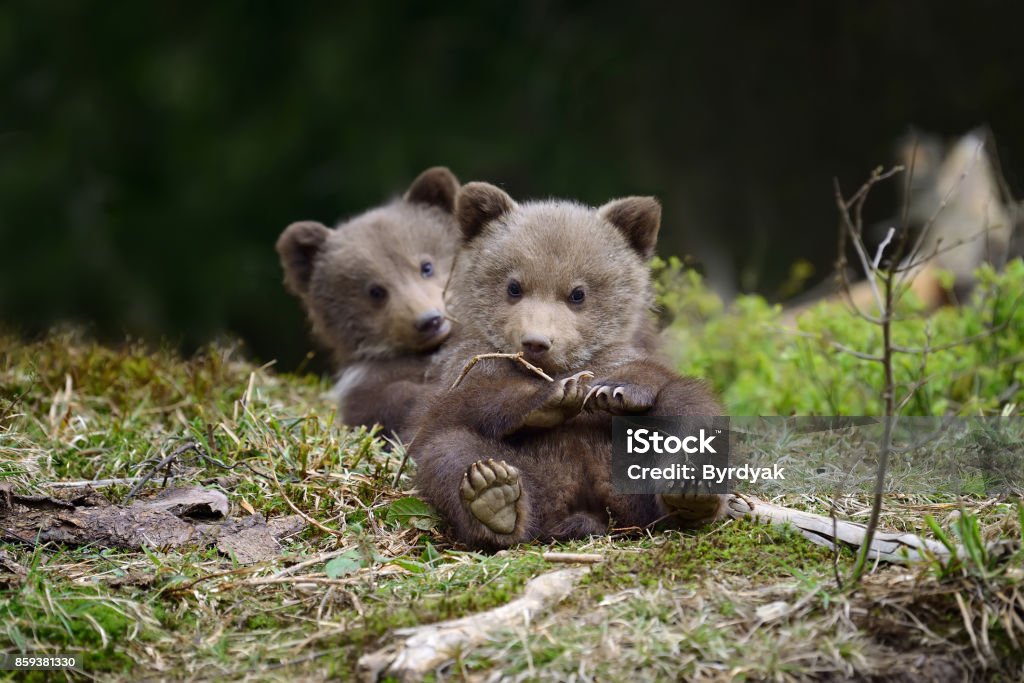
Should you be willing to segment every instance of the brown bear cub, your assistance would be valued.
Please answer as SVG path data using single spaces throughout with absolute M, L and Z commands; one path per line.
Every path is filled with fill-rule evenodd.
M 352 426 L 377 424 L 406 441 L 412 436 L 413 411 L 427 392 L 424 375 L 433 354 L 451 333 L 443 296 L 460 235 L 453 214 L 459 182 L 447 168 L 439 167 L 424 171 L 401 198 L 357 216 L 331 229 L 320 223 L 308 221 L 293 223 L 283 232 L 275 245 L 285 273 L 285 286 L 300 299 L 310 319 L 315 336 L 332 351 L 341 374 L 335 388 L 341 421 Z
M 533 540 L 563 540 L 607 533 L 610 527 L 645 527 L 674 512 L 689 523 L 715 519 L 724 505 L 722 496 L 671 497 L 615 494 L 611 481 L 612 415 L 711 416 L 723 413 L 718 401 L 700 380 L 680 377 L 652 357 L 647 342 L 653 291 L 646 261 L 652 256 L 660 223 L 661 207 L 654 198 L 632 197 L 613 201 L 596 210 L 566 201 L 546 201 L 517 204 L 502 190 L 484 183 L 470 183 L 460 191 L 455 212 L 463 234 L 463 249 L 449 289 L 452 313 L 460 326 L 458 337 L 444 350 L 443 385 L 431 404 L 409 452 L 418 464 L 416 482 L 421 494 L 447 518 L 458 540 L 470 546 L 493 549 Z M 518 363 L 503 359 L 481 360 L 454 387 L 448 391 L 472 356 L 490 352 L 521 353 L 555 379 L 551 383 Z

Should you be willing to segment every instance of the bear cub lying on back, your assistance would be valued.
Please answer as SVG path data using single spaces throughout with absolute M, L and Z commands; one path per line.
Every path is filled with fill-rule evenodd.
M 566 201 L 515 203 L 504 191 L 484 183 L 471 183 L 462 188 L 455 206 L 464 246 L 450 285 L 452 314 L 460 325 L 459 336 L 445 349 L 441 393 L 432 401 L 409 452 L 418 465 L 416 482 L 421 494 L 447 518 L 458 540 L 471 546 L 494 549 L 532 540 L 562 540 L 607 533 L 612 523 L 622 527 L 645 527 L 674 512 L 688 522 L 706 521 L 721 514 L 721 496 L 616 495 L 611 484 L 612 415 L 703 416 L 721 415 L 720 404 L 700 380 L 680 377 L 652 357 L 649 347 L 653 293 L 646 261 L 652 256 L 660 223 L 660 206 L 654 198 L 632 197 L 611 202 L 596 210 Z M 490 352 L 521 353 L 556 379 L 551 383 L 510 360 L 478 362 L 453 389 L 448 390 L 472 356 Z
M 357 216 L 331 229 L 312 220 L 290 224 L 275 244 L 284 270 L 286 287 L 301 300 L 317 338 L 332 351 L 341 376 L 335 388 L 341 421 L 353 426 L 381 424 L 387 434 L 394 433 L 405 441 L 412 437 L 412 413 L 427 392 L 424 376 L 432 356 L 449 335 L 451 328 L 442 296 L 457 248 L 458 230 L 453 213 L 459 182 L 447 168 L 437 167 L 424 171 L 401 198 Z

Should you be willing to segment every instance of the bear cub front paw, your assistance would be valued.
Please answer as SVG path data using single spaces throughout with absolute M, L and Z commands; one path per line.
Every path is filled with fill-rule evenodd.
M 517 505 L 522 493 L 518 469 L 504 462 L 497 462 L 491 459 L 474 462 L 467 470 L 461 483 L 461 494 L 471 513 L 478 521 L 496 534 L 510 534 L 515 530 L 519 515 Z
M 588 371 L 582 371 L 564 379 L 556 381 L 550 389 L 544 389 L 551 392 L 541 406 L 537 407 L 528 414 L 524 420 L 525 426 L 540 428 L 550 428 L 560 425 L 568 419 L 580 413 L 584 404 L 584 399 L 589 389 L 589 380 L 593 378 L 594 374 Z

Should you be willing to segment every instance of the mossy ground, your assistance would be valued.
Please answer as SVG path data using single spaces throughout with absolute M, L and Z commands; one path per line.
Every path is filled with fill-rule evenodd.
M 214 345 L 190 359 L 131 343 L 114 349 L 66 333 L 30 343 L 0 337 L 0 478 L 22 493 L 52 494 L 49 482 L 127 477 L 140 474 L 187 440 L 199 444 L 149 483 L 156 488 L 164 475 L 225 490 L 235 516 L 255 511 L 269 517 L 291 513 L 293 505 L 319 524 L 285 542 L 278 560 L 244 567 L 210 549 L 183 551 L 40 547 L 0 542 L 0 554 L 26 570 L 21 577 L 0 566 L 0 652 L 78 654 L 87 678 L 106 680 L 310 680 L 352 677 L 357 659 L 394 629 L 479 612 L 512 600 L 529 579 L 554 567 L 541 554 L 553 549 L 604 555 L 568 599 L 540 619 L 497 635 L 485 645 L 462 653 L 435 678 L 589 680 L 786 680 L 936 676 L 962 672 L 1012 679 L 1024 662 L 1013 640 L 1020 603 L 999 597 L 1020 592 L 1019 554 L 991 561 L 990 574 L 964 567 L 878 568 L 855 593 L 837 587 L 835 576 L 849 572 L 850 553 L 835 554 L 788 531 L 735 520 L 692 532 L 669 531 L 564 544 L 558 548 L 526 546 L 487 556 L 451 546 L 430 510 L 409 502 L 409 470 L 399 473 L 401 455 L 371 433 L 337 427 L 324 379 L 281 374 L 243 361 L 237 347 Z M 977 513 L 984 538 L 1020 539 L 1014 507 L 982 499 L 894 500 L 887 501 L 884 520 L 927 535 L 924 514 L 947 515 L 963 506 Z M 781 502 L 827 513 L 827 501 L 795 497 Z M 127 484 L 101 489 L 114 502 L 122 500 Z M 27 680 L 55 679 L 41 671 Z

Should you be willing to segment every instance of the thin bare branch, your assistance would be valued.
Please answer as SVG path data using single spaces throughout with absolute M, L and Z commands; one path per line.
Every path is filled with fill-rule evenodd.
M 885 362 L 885 357 L 865 353 L 857 351 L 837 342 L 831 342 L 831 345 L 837 350 L 855 357 L 862 360 L 881 363 Z
M 877 249 L 876 254 L 872 262 L 872 270 L 878 270 L 880 262 L 886 248 L 892 240 L 895 233 L 895 227 L 890 227 L 885 238 L 884 239 Z
M 1011 308 L 1006 320 L 998 325 L 990 327 L 984 331 L 972 336 L 963 338 L 959 340 L 936 346 L 909 347 L 893 344 L 893 351 L 905 354 L 917 354 L 938 352 L 962 347 L 987 338 L 1006 329 L 1013 320 L 1017 309 L 1024 298 L 1024 295 L 1017 297 Z
M 507 359 L 519 363 L 542 378 L 549 382 L 553 382 L 555 380 L 547 374 L 540 368 L 526 361 L 521 351 L 517 353 L 487 353 L 474 356 L 465 366 L 458 377 L 452 385 L 449 390 L 455 389 L 463 380 L 469 372 L 480 360 L 491 359 Z

